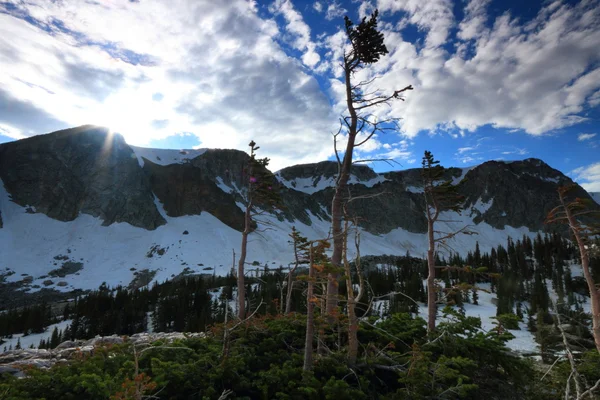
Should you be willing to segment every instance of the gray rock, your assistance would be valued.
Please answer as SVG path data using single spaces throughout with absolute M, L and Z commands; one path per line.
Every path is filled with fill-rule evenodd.
M 22 206 L 33 206 L 38 211 L 60 221 L 70 221 L 76 218 L 80 212 L 99 217 L 104 221 L 104 225 L 109 225 L 115 222 L 126 222 L 132 225 L 149 229 L 154 229 L 166 222 L 155 207 L 152 193 L 148 180 L 139 165 L 132 150 L 118 134 L 113 135 L 105 128 L 86 125 L 80 127 L 33 137 L 0 145 L 0 176 L 13 201 Z
M 72 348 L 78 347 L 83 345 L 83 342 L 81 341 L 65 341 L 61 343 L 54 349 L 57 350 Z

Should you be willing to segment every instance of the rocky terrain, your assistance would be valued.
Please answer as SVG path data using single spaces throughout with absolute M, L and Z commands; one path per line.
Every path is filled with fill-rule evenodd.
M 58 363 L 65 363 L 74 358 L 93 354 L 96 348 L 109 345 L 117 345 L 126 343 L 133 346 L 140 350 L 159 340 L 163 343 L 168 344 L 176 340 L 180 340 L 188 338 L 205 337 L 204 333 L 184 333 L 173 332 L 169 333 L 139 333 L 128 337 L 115 335 L 102 337 L 99 336 L 88 340 L 65 341 L 53 349 L 25 349 L 11 350 L 0 354 L 0 374 L 7 373 L 17 377 L 26 377 L 25 371 L 28 367 L 35 367 L 43 369 L 47 369 Z
M 0 267 L 0 292 L 17 284 L 31 294 L 42 289 L 65 291 L 94 288 L 102 282 L 127 285 L 135 279 L 138 271 L 149 270 L 159 282 L 177 275 L 185 268 L 198 272 L 224 274 L 230 270 L 233 251 L 238 248 L 243 222 L 247 153 L 234 150 L 159 150 L 130 147 L 120 135 L 114 135 L 104 128 L 83 126 L 0 145 Z M 460 253 L 471 250 L 477 240 L 484 249 L 505 242 L 507 236 L 535 235 L 538 231 L 565 230 L 559 226 L 546 226 L 543 222 L 548 211 L 557 204 L 557 186 L 573 183 L 571 179 L 537 158 L 511 162 L 490 161 L 471 168 L 447 168 L 445 174 L 466 198 L 466 210 L 459 216 L 450 216 L 459 224 L 472 224 L 479 235 L 473 238 L 458 239 L 453 248 Z M 377 173 L 367 166 L 356 165 L 352 171 L 349 196 L 355 198 L 350 207 L 364 233 L 361 254 L 422 254 L 425 248 L 426 224 L 419 169 Z M 311 239 L 326 237 L 329 229 L 329 216 L 337 165 L 333 162 L 325 162 L 294 166 L 275 172 L 283 202 L 282 209 L 264 217 L 270 229 L 253 234 L 249 257 L 259 265 L 285 265 L 292 259 L 287 237 L 293 225 Z M 585 190 L 576 185 L 574 196 L 591 198 Z M 53 277 L 50 271 L 67 272 Z M 77 271 L 64 267 L 77 265 Z

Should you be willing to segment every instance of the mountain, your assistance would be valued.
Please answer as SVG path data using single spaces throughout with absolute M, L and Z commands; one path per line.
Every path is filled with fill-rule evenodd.
M 183 150 L 147 149 L 128 145 L 121 136 L 95 126 L 82 126 L 0 145 L 0 282 L 19 285 L 32 293 L 44 288 L 65 291 L 96 288 L 102 282 L 112 285 L 166 280 L 183 273 L 227 274 L 239 247 L 243 224 L 244 168 L 250 156 L 241 151 L 217 149 Z M 565 228 L 544 226 L 543 221 L 547 213 L 557 202 L 556 187 L 573 181 L 537 158 L 512 162 L 490 161 L 471 168 L 449 168 L 444 171 L 466 198 L 466 209 L 462 214 L 444 213 L 447 227 L 454 230 L 470 223 L 479 235 L 459 237 L 450 244 L 455 251 L 465 254 L 479 242 L 482 251 L 506 242 L 507 237 L 534 236 L 539 231 Z M 350 180 L 351 212 L 358 216 L 361 229 L 361 255 L 389 254 L 422 256 L 426 248 L 426 225 L 419 169 L 378 173 L 366 166 L 354 166 Z M 321 163 L 292 166 L 275 173 L 284 205 L 283 210 L 265 216 L 269 229 L 258 228 L 251 236 L 248 260 L 255 265 L 287 265 L 292 258 L 288 235 L 293 226 L 311 239 L 328 237 L 329 217 L 337 165 L 327 161 Z M 580 197 L 591 197 L 578 185 L 574 193 Z

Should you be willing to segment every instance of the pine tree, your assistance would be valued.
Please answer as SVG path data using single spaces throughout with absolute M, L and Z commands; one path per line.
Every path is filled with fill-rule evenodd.
M 58 330 L 56 326 L 52 332 L 50 340 L 50 347 L 53 348 L 55 348 L 59 344 Z
M 448 248 L 447 241 L 459 234 L 474 234 L 466 226 L 456 231 L 450 232 L 439 232 L 435 230 L 435 225 L 442 211 L 453 211 L 459 213 L 463 209 L 464 197 L 458 193 L 457 187 L 453 185 L 451 180 L 446 180 L 442 182 L 444 173 L 444 169 L 439 164 L 431 152 L 425 151 L 422 161 L 421 175 L 423 180 L 426 215 L 428 226 L 428 249 L 427 253 L 428 275 L 427 281 L 428 301 L 428 331 L 431 332 L 435 330 L 437 309 L 436 304 L 437 300 L 435 282 L 435 258 L 436 246 L 443 246 Z
M 598 207 L 593 205 L 591 199 L 584 199 L 580 198 L 570 199 L 569 195 L 576 185 L 569 185 L 558 188 L 558 194 L 560 205 L 551 210 L 547 216 L 546 223 L 562 222 L 568 224 L 569 228 L 572 232 L 578 246 L 581 259 L 581 263 L 590 296 L 592 320 L 592 331 L 594 338 L 596 348 L 600 353 L 600 292 L 590 270 L 590 255 L 591 239 L 600 234 L 600 225 L 598 221 L 600 214 Z M 590 220 L 590 217 L 596 217 L 595 220 Z M 589 219 L 584 222 L 581 220 L 585 218 Z
M 257 206 L 261 206 L 263 210 L 275 208 L 280 204 L 281 200 L 276 189 L 276 180 L 273 174 L 265 168 L 269 165 L 269 158 L 264 158 L 260 159 L 256 158 L 256 152 L 259 148 L 254 141 L 249 142 L 250 150 L 250 156 L 246 172 L 247 183 L 246 206 L 244 221 L 244 229 L 242 233 L 242 237 L 240 257 L 238 261 L 237 279 L 238 299 L 238 318 L 244 319 L 246 315 L 245 267 L 247 250 L 248 237 L 256 224 L 256 218 L 261 212 L 257 210 Z
M 365 17 L 356 27 L 346 15 L 344 20 L 346 37 L 351 47 L 349 51 L 344 53 L 342 65 L 344 72 L 347 111 L 349 115 L 343 117 L 338 133 L 334 137 L 334 150 L 338 165 L 338 171 L 335 190 L 332 202 L 332 220 L 331 230 L 333 237 L 333 245 L 332 264 L 340 270 L 342 266 L 343 238 L 342 223 L 351 169 L 353 162 L 354 149 L 364 144 L 379 132 L 396 128 L 396 119 L 380 120 L 373 118 L 369 110 L 380 105 L 388 104 L 393 100 L 402 99 L 401 95 L 408 90 L 412 90 L 412 86 L 408 86 L 389 95 L 382 95 L 378 89 L 373 90 L 369 85 L 372 81 L 353 82 L 354 75 L 366 66 L 376 63 L 388 52 L 383 35 L 377 28 L 378 11 L 376 10 L 369 18 Z M 333 271 L 329 274 L 327 290 L 326 313 L 331 314 L 337 306 L 338 284 L 339 271 Z M 340 134 L 346 134 L 347 141 L 345 151 L 341 160 L 337 148 L 337 139 Z M 357 143 L 357 137 L 362 132 L 367 138 Z

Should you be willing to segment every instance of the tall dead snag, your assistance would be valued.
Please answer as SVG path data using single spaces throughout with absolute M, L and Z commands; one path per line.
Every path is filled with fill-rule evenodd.
M 303 370 L 308 371 L 312 369 L 313 363 L 313 347 L 315 323 L 314 310 L 316 305 L 321 302 L 315 292 L 315 285 L 324 272 L 327 268 L 328 261 L 325 252 L 330 246 L 328 240 L 308 241 L 309 263 L 309 273 L 307 279 L 308 284 L 307 293 L 307 318 L 305 344 Z
M 364 278 L 362 274 L 360 262 L 360 231 L 356 222 L 354 224 L 356 228 L 355 233 L 354 242 L 356 249 L 355 265 L 359 283 L 358 292 L 355 297 L 354 290 L 354 286 L 352 280 L 352 273 L 350 263 L 348 259 L 348 243 L 347 239 L 349 230 L 349 222 L 347 217 L 344 222 L 344 238 L 343 257 L 347 294 L 348 333 L 348 363 L 353 366 L 356 362 L 358 353 L 358 318 L 356 315 L 356 306 L 362 298 L 364 293 Z
M 550 211 L 546 219 L 545 223 L 553 223 L 558 222 L 567 224 L 573 235 L 578 246 L 580 254 L 583 272 L 588 288 L 590 294 L 590 298 L 592 319 L 592 332 L 597 350 L 600 352 L 600 292 L 598 287 L 594 280 L 589 266 L 590 260 L 590 253 L 592 245 L 591 239 L 600 234 L 600 211 L 591 209 L 592 203 L 589 199 L 576 198 L 572 201 L 567 198 L 569 192 L 576 186 L 574 184 L 559 187 L 558 192 L 560 204 Z M 588 218 L 585 224 L 581 222 L 581 218 Z
M 428 223 L 428 249 L 427 254 L 428 276 L 427 280 L 428 302 L 428 332 L 433 332 L 436 326 L 437 304 L 437 298 L 435 280 L 435 258 L 436 246 L 447 246 L 447 241 L 459 234 L 474 234 L 467 225 L 457 230 L 445 231 L 434 230 L 436 222 L 454 222 L 446 220 L 439 220 L 441 211 L 453 211 L 459 213 L 463 210 L 464 196 L 460 195 L 450 180 L 443 181 L 444 169 L 429 151 L 424 151 L 421 174 L 423 180 L 423 184 L 427 223 Z
M 251 150 L 249 159 L 244 178 L 247 180 L 247 186 L 246 207 L 244 221 L 244 229 L 242 233 L 242 238 L 240 256 L 238 261 L 237 280 L 238 306 L 238 318 L 242 320 L 246 317 L 245 274 L 245 264 L 247 253 L 248 236 L 254 229 L 256 225 L 255 217 L 263 212 L 267 209 L 273 209 L 279 204 L 280 200 L 276 187 L 276 182 L 273 174 L 265 168 L 269 165 L 269 158 L 256 159 L 256 152 L 259 148 L 253 140 L 249 144 Z
M 307 319 L 306 328 L 305 345 L 303 369 L 304 371 L 308 371 L 312 369 L 313 361 L 313 351 L 314 329 L 314 308 L 316 300 L 313 302 L 314 294 L 314 284 L 313 251 L 313 243 L 311 243 L 309 253 L 309 269 L 307 295 Z
M 294 251 L 294 265 L 288 273 L 287 280 L 287 294 L 285 306 L 285 315 L 289 314 L 291 311 L 292 292 L 294 283 L 293 276 L 299 265 L 309 263 L 309 257 L 307 257 L 308 243 L 307 238 L 302 236 L 293 226 L 292 228 L 292 232 L 289 236 L 291 237 Z
M 348 115 L 342 117 L 339 130 L 334 136 L 334 147 L 338 164 L 338 172 L 335 191 L 332 203 L 332 226 L 333 244 L 332 265 L 342 270 L 343 236 L 342 228 L 343 210 L 348 182 L 353 162 L 353 153 L 354 149 L 366 143 L 377 133 L 397 129 L 397 118 L 379 120 L 369 111 L 380 105 L 389 105 L 392 100 L 402 99 L 401 94 L 412 89 L 412 85 L 395 91 L 390 94 L 383 94 L 380 90 L 371 88 L 374 79 L 353 84 L 353 77 L 354 73 L 373 63 L 379 62 L 380 57 L 388 53 L 382 33 L 377 30 L 377 23 L 378 11 L 376 10 L 369 18 L 364 17 L 358 27 L 354 25 L 346 15 L 345 20 L 345 28 L 347 39 L 349 43 L 348 50 L 344 52 L 342 64 L 344 74 Z M 337 306 L 338 300 L 338 272 L 334 271 L 328 275 L 326 314 L 331 315 Z M 340 134 L 345 134 L 347 139 L 345 151 L 341 160 L 337 148 L 337 139 Z M 357 136 L 362 133 L 361 139 L 357 142 Z

